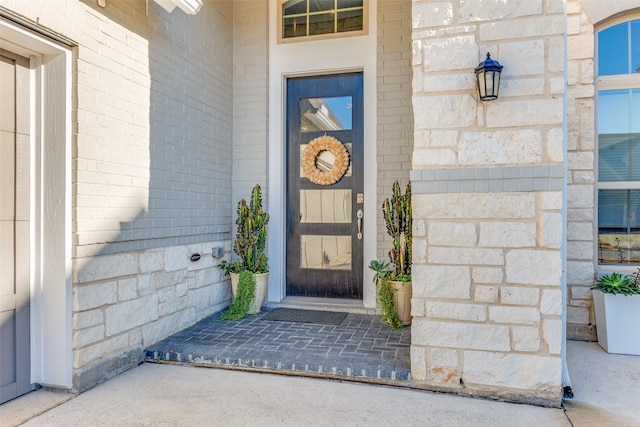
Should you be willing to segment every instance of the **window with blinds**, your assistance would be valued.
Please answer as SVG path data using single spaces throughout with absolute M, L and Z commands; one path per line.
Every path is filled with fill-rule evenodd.
M 601 264 L 640 264 L 640 46 L 640 18 L 611 26 L 598 32 L 597 41 L 597 64 L 598 76 L 597 80 L 598 160 L 598 259 Z

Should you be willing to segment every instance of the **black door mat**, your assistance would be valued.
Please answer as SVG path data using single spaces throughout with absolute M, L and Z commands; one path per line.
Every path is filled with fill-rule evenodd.
M 272 311 L 264 315 L 261 320 L 294 322 L 333 325 L 339 325 L 344 320 L 348 313 L 344 312 L 321 311 L 284 308 L 277 308 Z

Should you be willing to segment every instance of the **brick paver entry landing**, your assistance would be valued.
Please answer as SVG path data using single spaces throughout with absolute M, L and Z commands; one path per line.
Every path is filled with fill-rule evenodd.
M 146 349 L 146 361 L 167 361 L 303 375 L 386 383 L 392 382 L 410 382 L 410 327 L 394 332 L 376 316 L 350 313 L 339 325 L 330 325 L 275 321 L 261 319 L 272 309 L 265 309 L 260 313 L 237 322 L 221 321 L 214 315 Z

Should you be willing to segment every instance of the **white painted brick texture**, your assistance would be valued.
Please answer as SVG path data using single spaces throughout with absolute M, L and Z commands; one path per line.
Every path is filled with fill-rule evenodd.
M 74 152 L 74 192 L 76 255 L 83 257 L 98 253 L 118 252 L 223 237 L 230 232 L 232 111 L 225 106 L 232 104 L 232 21 L 224 3 L 211 3 L 194 17 L 179 12 L 169 14 L 151 1 L 147 18 L 144 3 L 111 1 L 106 8 L 91 8 L 81 2 L 68 2 L 57 12 L 76 16 L 76 25 L 57 28 L 55 16 L 48 25 L 78 42 L 76 83 L 77 97 L 77 146 Z M 40 5 L 31 11 L 42 10 Z
M 413 113 L 411 103 L 412 84 L 411 63 L 411 0 L 385 0 L 377 4 L 378 15 L 377 20 L 377 41 L 378 45 L 377 60 L 377 140 L 376 144 L 377 156 L 377 199 L 376 206 L 380 206 L 383 200 L 390 195 L 393 182 L 399 180 L 404 189 L 409 177 L 413 147 Z M 383 259 L 387 258 L 391 244 L 382 219 L 380 209 L 376 209 L 378 229 L 377 230 L 378 258 Z
M 268 2 L 260 1 L 233 1 L 233 26 L 233 141 L 233 201 L 229 215 L 234 216 L 237 201 L 248 196 L 255 185 L 260 184 L 263 190 L 263 201 L 268 201 L 266 185 L 267 177 L 268 107 Z

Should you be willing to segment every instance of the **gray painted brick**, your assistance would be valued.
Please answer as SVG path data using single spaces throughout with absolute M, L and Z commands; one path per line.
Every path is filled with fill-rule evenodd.
M 448 187 L 448 192 L 453 193 L 458 193 L 463 192 L 463 183 L 459 181 L 450 181 Z
M 415 193 L 453 193 L 468 192 L 472 193 L 483 192 L 499 192 L 558 191 L 562 190 L 563 177 L 551 177 L 556 174 L 562 173 L 563 169 L 561 165 L 530 165 L 518 167 L 500 167 L 452 169 L 448 168 L 440 169 L 429 169 L 429 174 L 413 173 L 412 178 Z
M 490 187 L 491 189 L 490 182 L 487 180 L 477 180 L 476 183 L 476 192 L 484 193 L 486 192 L 490 192 Z
M 525 168 L 519 168 L 509 167 L 503 169 L 504 177 L 505 178 L 517 178 L 521 176 L 521 171 Z
M 545 191 L 549 190 L 549 178 L 534 178 L 533 183 L 533 189 L 536 191 Z
M 467 179 L 471 180 L 476 178 L 476 169 L 474 168 L 466 168 L 460 170 L 460 175 L 459 179 Z
M 490 168 L 489 170 L 490 178 L 493 179 L 501 179 L 505 177 L 504 172 L 505 171 L 501 168 Z
M 434 184 L 436 184 L 436 192 L 441 193 L 446 193 L 448 190 L 448 182 L 446 181 L 438 181 Z
M 475 181 L 462 181 L 462 188 L 463 192 L 476 192 L 476 190 Z
M 490 178 L 490 172 L 488 168 L 479 168 L 475 169 L 475 178 L 479 180 L 486 180 Z
M 537 166 L 535 169 L 535 177 L 547 177 L 551 176 L 550 173 L 550 167 L 548 166 Z

